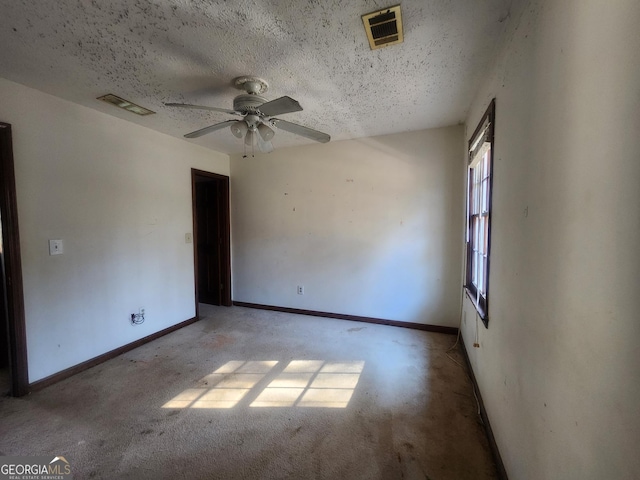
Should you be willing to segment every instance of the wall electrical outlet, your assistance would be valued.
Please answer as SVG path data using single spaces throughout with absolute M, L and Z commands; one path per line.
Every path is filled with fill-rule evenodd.
M 300 295 L 304 295 L 304 286 L 298 285 L 297 288 L 297 294 Z

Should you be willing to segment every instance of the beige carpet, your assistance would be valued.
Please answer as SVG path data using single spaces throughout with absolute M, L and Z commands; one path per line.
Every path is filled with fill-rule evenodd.
M 75 478 L 140 479 L 382 479 L 479 480 L 497 478 L 466 371 L 445 353 L 456 342 L 454 336 L 369 324 L 232 307 L 212 307 L 203 305 L 199 322 L 22 399 L 0 398 L 0 452 L 5 455 L 62 455 L 70 462 Z M 464 361 L 457 349 L 449 354 L 460 364 Z

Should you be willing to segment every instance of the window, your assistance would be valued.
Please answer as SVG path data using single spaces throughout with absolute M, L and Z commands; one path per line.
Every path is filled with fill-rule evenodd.
M 468 295 L 473 302 L 486 327 L 488 327 L 488 305 L 490 249 L 491 207 L 493 147 L 494 131 L 495 104 L 494 98 L 479 124 L 469 142 L 468 188 L 467 207 L 467 234 L 466 239 L 467 257 L 465 287 Z

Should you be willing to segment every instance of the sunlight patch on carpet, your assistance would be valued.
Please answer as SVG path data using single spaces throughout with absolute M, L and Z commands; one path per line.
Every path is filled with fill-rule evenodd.
M 333 362 L 318 360 L 293 360 L 284 366 L 285 362 L 271 361 L 230 361 L 198 381 L 196 386 L 185 390 L 163 405 L 162 408 L 227 409 L 242 405 L 254 408 L 265 407 L 302 407 L 325 408 L 347 408 L 365 365 L 365 361 L 351 361 Z

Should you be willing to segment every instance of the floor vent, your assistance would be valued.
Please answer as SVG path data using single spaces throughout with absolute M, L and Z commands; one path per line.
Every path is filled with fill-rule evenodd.
M 372 50 L 404 42 L 403 41 L 403 32 L 400 5 L 387 8 L 364 15 L 362 17 L 366 33 Z

